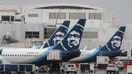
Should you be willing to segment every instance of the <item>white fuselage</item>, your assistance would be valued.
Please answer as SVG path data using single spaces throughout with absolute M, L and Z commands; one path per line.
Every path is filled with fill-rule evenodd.
M 49 49 L 50 48 L 38 49 L 24 48 L 4 48 L 2 51 L 1 55 L 2 59 L 8 63 L 9 61 L 9 63 L 20 64 L 25 64 L 29 63 L 33 64 L 39 62 L 43 59 L 45 59 L 45 60 L 43 61 L 47 61 L 45 58 L 46 58 L 46 55 Z M 91 49 L 93 50 L 79 50 L 81 51 L 81 55 L 78 57 L 71 59 L 70 61 L 74 62 L 78 61 L 82 62 L 80 61 L 83 61 L 88 58 L 94 53 L 96 52 L 96 49 Z
M 24 48 L 4 48 L 2 51 L 1 55 L 2 59 L 11 63 L 18 63 L 16 64 L 23 63 L 29 63 L 35 60 L 36 60 L 43 55 L 43 53 L 47 51 L 48 49 L 48 48 L 37 50 L 38 49 Z

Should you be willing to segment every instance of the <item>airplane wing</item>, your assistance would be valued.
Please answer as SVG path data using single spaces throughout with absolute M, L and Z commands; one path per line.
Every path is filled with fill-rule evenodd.
M 65 54 L 70 56 L 71 55 L 79 55 L 81 53 L 79 49 L 78 50 L 74 50 L 70 52 L 68 52 Z
M 64 60 L 69 60 L 76 57 L 80 56 L 81 52 L 80 53 L 80 49 L 76 50 L 75 50 L 68 52 L 66 52 L 64 56 L 69 57 L 66 59 Z
M 127 51 L 121 50 L 116 51 L 110 52 L 106 55 L 109 56 L 111 58 L 115 57 L 116 56 L 127 56 Z

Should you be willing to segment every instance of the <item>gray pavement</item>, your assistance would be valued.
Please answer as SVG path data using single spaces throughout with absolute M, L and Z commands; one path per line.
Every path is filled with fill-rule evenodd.
M 77 74 L 106 74 L 106 70 L 95 70 L 95 72 L 93 73 L 82 73 L 79 71 L 77 71 Z M 124 70 L 120 71 L 119 70 L 119 74 L 127 74 L 127 72 L 125 68 Z M 65 73 L 35 73 L 38 74 L 67 74 Z M 73 73 L 68 73 L 71 74 L 75 74 Z M 113 74 L 115 73 L 110 73 Z

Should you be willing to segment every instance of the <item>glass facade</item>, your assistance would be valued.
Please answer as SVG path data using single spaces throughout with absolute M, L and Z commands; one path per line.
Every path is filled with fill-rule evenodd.
M 49 19 L 66 19 L 66 13 L 49 13 Z
M 89 19 L 97 20 L 101 20 L 101 13 L 89 13 Z

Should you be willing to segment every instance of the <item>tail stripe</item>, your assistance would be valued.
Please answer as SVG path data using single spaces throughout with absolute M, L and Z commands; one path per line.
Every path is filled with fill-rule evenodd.
M 67 29 L 68 29 L 68 27 L 64 25 L 61 25 L 61 27 L 63 27 Z
M 120 32 L 123 34 L 126 33 L 120 30 L 117 31 Z
M 79 24 L 75 24 L 78 26 L 82 28 L 83 28 L 85 27 Z
M 61 45 L 64 50 L 67 51 L 67 50 L 64 46 L 62 42 L 61 41 Z
M 106 47 L 110 52 L 111 50 L 106 43 Z

